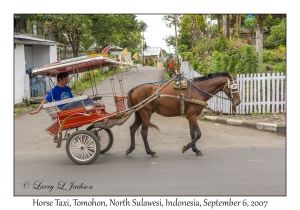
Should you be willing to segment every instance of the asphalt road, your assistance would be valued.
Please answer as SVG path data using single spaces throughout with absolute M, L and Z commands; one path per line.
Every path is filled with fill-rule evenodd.
M 89 165 L 76 165 L 67 157 L 64 140 L 61 148 L 56 148 L 51 136 L 43 131 L 51 122 L 50 118 L 43 109 L 39 114 L 32 116 L 25 114 L 14 118 L 14 195 L 40 196 L 38 195 L 53 196 L 63 195 L 70 196 L 82 195 L 91 196 L 184 196 L 217 196 L 286 195 L 286 137 L 274 133 L 242 127 L 228 126 L 207 121 L 199 121 L 199 125 L 202 132 L 202 137 L 197 143 L 197 147 L 203 152 L 204 156 L 197 156 L 190 149 L 183 154 L 180 149 L 190 141 L 189 129 L 187 120 L 182 117 L 167 118 L 154 114 L 151 120 L 161 128 L 160 133 L 149 130 L 149 142 L 151 149 L 159 154 L 159 158 L 153 158 L 146 154 L 140 133 L 136 138 L 136 149 L 127 157 L 125 153 L 130 145 L 129 127 L 133 122 L 133 115 L 123 126 L 116 126 L 112 128 L 115 141 L 111 149 L 106 154 L 101 154 L 95 162 Z M 126 92 L 136 85 L 146 82 L 160 81 L 163 77 L 163 70 L 151 67 L 139 68 L 138 73 L 123 77 L 124 88 Z M 110 79 L 107 79 L 98 84 L 98 93 L 111 93 Z M 104 97 L 103 101 L 107 104 L 107 109 L 110 113 L 114 110 L 112 98 Z M 118 80 L 115 78 L 115 85 L 118 86 Z

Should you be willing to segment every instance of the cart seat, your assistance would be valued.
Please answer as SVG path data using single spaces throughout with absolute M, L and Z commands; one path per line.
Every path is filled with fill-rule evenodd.
M 44 109 L 49 108 L 54 106 L 58 106 L 59 105 L 68 103 L 82 100 L 86 100 L 88 97 L 87 95 L 83 95 L 81 96 L 74 97 L 72 98 L 68 98 L 63 100 L 50 102 L 50 103 L 43 104 L 43 107 Z
M 66 99 L 58 101 L 48 102 L 50 103 L 43 104 L 43 108 L 47 110 L 48 114 L 53 118 L 57 118 L 58 116 L 58 112 L 62 112 L 61 111 L 57 106 L 59 105 L 68 103 L 83 100 L 85 100 L 89 97 L 86 95 L 81 95 L 83 96 L 78 96 L 71 98 Z

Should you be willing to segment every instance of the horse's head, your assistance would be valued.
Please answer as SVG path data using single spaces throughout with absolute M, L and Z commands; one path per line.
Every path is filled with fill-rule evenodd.
M 224 86 L 223 90 L 227 96 L 231 99 L 234 105 L 238 106 L 241 102 L 240 95 L 238 89 L 238 84 L 237 86 L 236 82 L 233 77 L 229 75 L 227 79 L 228 79 L 228 81 L 226 85 Z

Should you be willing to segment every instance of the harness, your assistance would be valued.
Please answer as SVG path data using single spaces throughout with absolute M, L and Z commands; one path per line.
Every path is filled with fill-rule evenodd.
M 227 98 L 216 95 L 214 95 L 202 89 L 195 85 L 192 81 L 185 77 L 182 77 L 180 73 L 178 76 L 178 78 L 174 85 L 173 85 L 175 89 L 179 89 L 180 91 L 180 96 L 169 95 L 165 94 L 161 94 L 160 96 L 166 96 L 180 99 L 180 109 L 181 115 L 185 115 L 184 110 L 184 102 L 194 103 L 195 104 L 205 107 L 209 104 L 208 103 L 204 101 L 196 99 L 191 99 L 190 96 L 191 90 L 191 86 L 193 86 L 197 89 L 213 97 L 223 98 L 224 99 L 232 101 L 233 99 L 233 95 L 234 93 L 238 93 L 237 86 L 238 86 L 233 79 L 231 82 L 229 78 L 226 79 L 228 80 L 227 84 L 223 87 L 223 91 L 226 89 L 224 88 L 229 88 L 231 94 L 231 98 Z M 186 80 L 189 84 L 190 83 L 189 93 L 189 97 L 188 98 L 184 98 L 184 94 L 182 93 L 182 89 L 186 89 L 187 87 L 187 83 L 181 81 Z
M 181 115 L 185 115 L 184 110 L 185 102 L 193 103 L 205 107 L 209 104 L 208 103 L 204 101 L 196 99 L 191 99 L 190 97 L 191 91 L 191 87 L 192 85 L 197 89 L 213 97 L 223 98 L 224 99 L 232 101 L 233 99 L 233 95 L 234 93 L 238 93 L 238 90 L 234 91 L 232 90 L 237 89 L 237 85 L 234 80 L 232 81 L 228 80 L 227 84 L 223 87 L 223 92 L 226 88 L 230 88 L 231 98 L 227 98 L 211 94 L 195 85 L 192 81 L 185 77 L 182 77 L 182 74 L 177 73 L 175 77 L 168 81 L 155 82 L 151 83 L 146 83 L 139 85 L 132 89 L 135 89 L 145 84 L 152 84 L 159 83 L 158 89 L 157 89 L 155 93 L 143 101 L 139 104 L 131 108 L 132 109 L 136 111 L 152 101 L 157 98 L 161 97 L 165 97 L 178 98 L 180 101 L 180 109 Z M 169 84 L 175 81 L 175 86 L 173 83 L 173 87 L 180 90 L 180 96 L 171 95 L 165 94 L 160 94 L 160 91 Z M 184 85 L 185 83 L 180 81 L 183 79 L 186 80 L 189 84 L 190 82 L 189 97 L 185 98 L 183 93 L 182 90 L 188 88 Z M 164 84 L 163 87 L 159 87 L 163 84 Z

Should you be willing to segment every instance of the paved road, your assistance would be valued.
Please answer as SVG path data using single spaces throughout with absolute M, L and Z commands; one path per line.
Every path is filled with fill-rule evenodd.
M 113 147 L 105 154 L 101 155 L 93 164 L 80 166 L 73 163 L 68 157 L 65 151 L 65 144 L 60 148 L 56 148 L 51 136 L 43 131 L 52 121 L 43 109 L 39 114 L 32 116 L 28 114 L 15 117 L 14 160 L 14 195 L 45 195 L 49 196 L 58 195 L 93 195 L 98 196 L 117 195 L 126 196 L 153 195 L 157 196 L 188 195 L 286 195 L 286 140 L 285 136 L 249 128 L 234 126 L 228 126 L 207 121 L 198 121 L 203 135 L 196 145 L 205 155 L 197 157 L 190 149 L 183 154 L 180 149 L 190 141 L 188 124 L 186 119 L 182 117 L 167 118 L 154 114 L 152 119 L 161 129 L 161 133 L 149 132 L 149 143 L 151 147 L 160 157 L 152 158 L 146 154 L 140 134 L 136 139 L 136 149 L 126 157 L 125 152 L 130 143 L 129 127 L 133 121 L 133 116 L 123 126 L 116 126 L 112 128 L 115 139 Z M 126 93 L 132 87 L 145 82 L 161 80 L 163 75 L 162 69 L 150 68 L 140 68 L 138 74 L 133 74 L 124 79 L 124 85 Z M 108 78 L 98 85 L 98 91 L 102 93 L 111 92 Z M 75 185 L 87 186 L 87 189 L 80 189 L 70 188 L 73 181 Z M 108 103 L 112 103 L 111 98 L 104 98 Z M 113 111 L 113 106 L 107 105 L 109 111 Z M 33 186 L 40 189 L 33 189 Z M 58 185 L 63 189 L 58 189 Z

